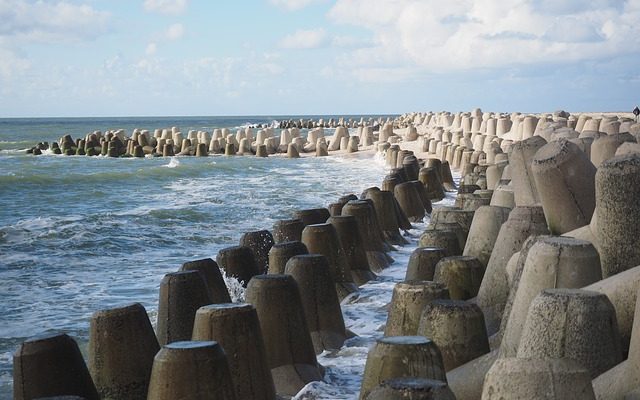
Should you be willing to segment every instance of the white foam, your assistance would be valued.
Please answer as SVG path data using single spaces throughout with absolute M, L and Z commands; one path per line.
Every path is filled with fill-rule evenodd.
M 306 385 L 292 400 L 319 400 L 323 399 L 344 400 L 350 400 L 358 398 L 368 351 L 374 345 L 376 340 L 384 335 L 388 307 L 390 303 L 393 289 L 396 283 L 404 280 L 407 265 L 411 254 L 417 246 L 420 234 L 424 231 L 428 222 L 428 218 L 424 223 L 413 223 L 414 229 L 402 234 L 410 243 L 402 247 L 398 246 L 397 251 L 389 253 L 394 259 L 394 263 L 380 274 L 377 280 L 361 286 L 358 295 L 345 299 L 341 305 L 346 327 L 359 336 L 346 341 L 340 351 L 332 353 L 325 352 L 317 357 L 319 363 L 326 368 L 326 374 L 323 382 L 312 382 Z M 446 198 L 436 205 L 454 205 L 455 197 L 454 193 L 448 193 Z
M 177 168 L 179 165 L 180 167 L 180 162 L 177 157 L 171 157 L 170 163 L 164 166 L 167 168 Z
M 233 277 L 227 275 L 224 268 L 219 268 L 230 296 L 232 302 L 237 303 L 243 303 L 245 300 L 245 289 L 241 281 Z

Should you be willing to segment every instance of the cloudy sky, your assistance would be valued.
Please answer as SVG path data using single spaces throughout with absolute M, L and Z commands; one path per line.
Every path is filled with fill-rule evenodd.
M 640 0 L 241 0 L 0 0 L 0 116 L 246 115 L 395 113 L 428 110 L 467 110 L 476 107 L 494 111 L 552 111 L 560 108 L 572 111 L 627 111 L 640 102 Z

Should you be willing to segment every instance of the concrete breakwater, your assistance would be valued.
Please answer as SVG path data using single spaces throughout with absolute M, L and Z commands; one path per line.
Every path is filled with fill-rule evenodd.
M 82 138 L 74 138 L 69 134 L 61 136 L 58 141 L 50 143 L 43 141 L 27 150 L 28 154 L 40 155 L 48 151 L 52 154 L 121 157 L 170 156 L 178 155 L 187 156 L 204 156 L 216 154 L 235 155 L 256 155 L 263 158 L 280 152 L 291 158 L 296 158 L 305 153 L 315 153 L 320 156 L 338 150 L 353 152 L 358 150 L 359 145 L 369 146 L 373 144 L 373 132 L 379 130 L 383 125 L 392 130 L 392 121 L 388 119 L 362 117 L 358 120 L 344 118 L 324 120 L 287 120 L 278 122 L 275 126 L 246 126 L 232 132 L 229 128 L 214 129 L 209 131 L 193 129 L 183 133 L 178 127 L 150 130 L 136 128 L 128 135 L 124 129 L 114 129 L 103 132 L 98 130 L 88 133 Z M 349 135 L 348 128 L 358 129 L 358 133 L 355 137 Z M 325 128 L 336 132 L 330 137 L 325 137 Z M 303 130 L 306 135 L 300 135 Z
M 637 389 L 638 329 L 633 329 L 638 285 L 637 206 L 640 157 L 634 151 L 638 126 L 625 120 L 599 122 L 595 132 L 579 128 L 580 119 L 564 113 L 545 116 L 502 116 L 476 111 L 471 113 L 407 114 L 371 135 L 390 169 L 380 186 L 339 200 L 328 209 L 299 210 L 295 220 L 282 221 L 270 231 L 247 232 L 239 246 L 222 250 L 217 259 L 192 262 L 162 280 L 157 333 L 138 305 L 98 312 L 93 316 L 88 367 L 67 335 L 35 338 L 24 343 L 16 354 L 14 369 L 16 399 L 72 395 L 88 398 L 271 398 L 294 395 L 307 383 L 321 379 L 324 372 L 316 357 L 320 351 L 339 348 L 350 335 L 341 319 L 339 298 L 356 299 L 359 283 L 388 266 L 401 238 L 400 231 L 430 214 L 430 221 L 407 268 L 407 281 L 395 287 L 386 335 L 370 350 L 360 392 L 361 399 L 390 399 L 425 394 L 437 399 L 548 398 L 621 398 Z M 219 268 L 245 282 L 247 304 L 230 304 Z M 461 172 L 455 207 L 437 207 L 444 193 L 455 188 L 450 168 Z M 609 147 L 597 143 L 616 134 L 634 138 Z M 617 133 L 606 134 L 609 124 L 620 122 Z M 278 265 L 271 275 L 272 250 Z M 346 236 L 347 219 L 356 225 Z M 594 150 L 600 165 L 594 171 Z

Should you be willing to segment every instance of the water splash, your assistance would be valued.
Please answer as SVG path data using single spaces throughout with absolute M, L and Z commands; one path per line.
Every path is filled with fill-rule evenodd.
M 180 167 L 180 162 L 177 157 L 171 157 L 170 163 L 164 166 L 167 168 L 177 168 L 179 165 Z
M 245 300 L 245 292 L 246 290 L 243 285 L 243 282 L 239 280 L 234 277 L 228 276 L 223 268 L 220 268 L 222 275 L 224 281 L 227 287 L 232 302 L 237 303 L 243 303 Z

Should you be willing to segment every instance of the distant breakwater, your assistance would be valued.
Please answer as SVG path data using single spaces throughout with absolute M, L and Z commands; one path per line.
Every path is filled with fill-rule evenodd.
M 250 125 L 240 128 L 233 132 L 228 128 L 218 128 L 211 131 L 199 130 L 189 130 L 185 135 L 178 127 L 150 130 L 135 128 L 129 137 L 124 129 L 117 129 L 104 132 L 97 130 L 87 134 L 82 138 L 74 138 L 68 134 L 63 136 L 56 142 L 50 143 L 42 141 L 27 150 L 28 154 L 40 155 L 46 152 L 50 154 L 123 157 L 166 156 L 180 155 L 187 156 L 204 156 L 212 154 L 269 156 L 278 153 L 287 153 L 289 157 L 296 157 L 301 153 L 315 152 L 322 157 L 328 151 L 340 150 L 357 151 L 359 145 L 370 146 L 373 142 L 372 134 L 386 124 L 391 130 L 390 119 L 372 118 L 355 120 L 351 118 L 331 119 L 326 121 L 322 119 L 314 120 L 310 119 L 288 120 L 276 122 L 268 126 L 261 124 Z M 348 132 L 348 128 L 358 128 L 357 136 L 352 139 Z M 325 138 L 325 128 L 336 130 L 333 136 Z M 301 129 L 309 131 L 305 135 L 301 135 Z M 348 139 L 345 143 L 341 142 L 342 138 Z M 276 137 L 276 129 L 281 130 Z

